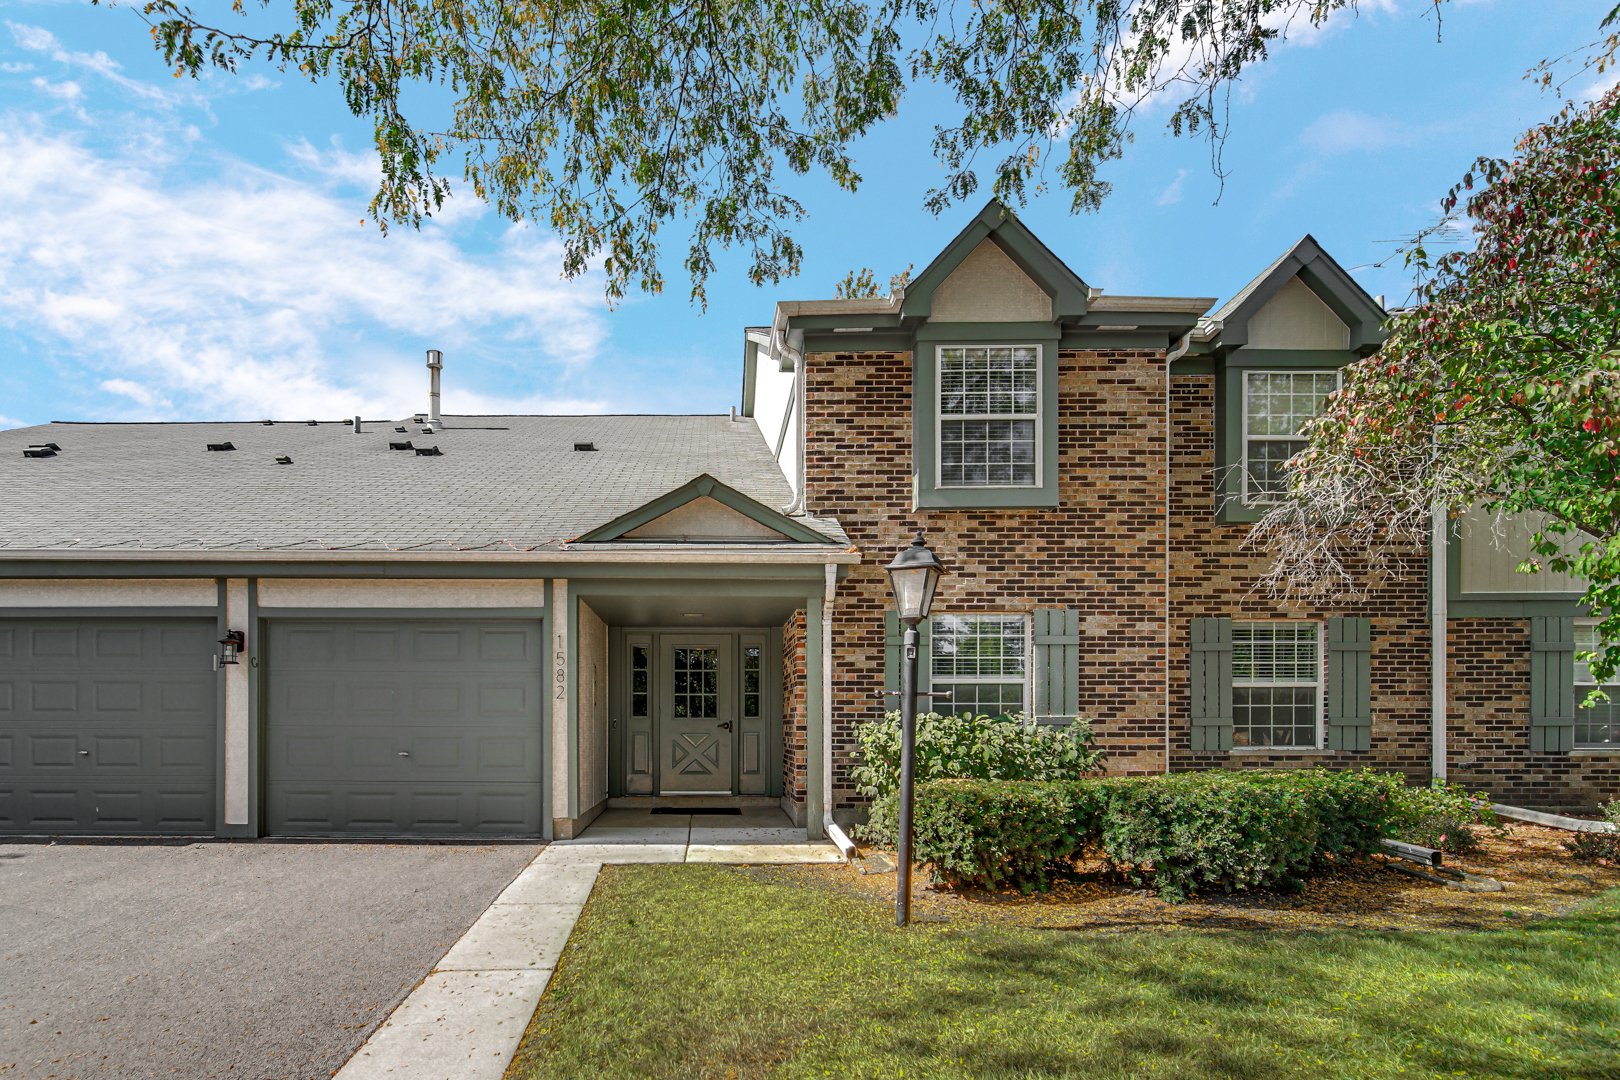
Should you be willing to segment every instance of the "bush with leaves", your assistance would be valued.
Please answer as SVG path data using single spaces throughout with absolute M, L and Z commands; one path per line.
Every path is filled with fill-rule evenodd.
M 935 881 L 955 885 L 1013 884 L 1027 891 L 1046 888 L 1053 874 L 1065 870 L 1088 849 L 1096 849 L 1109 864 L 1137 885 L 1152 884 L 1166 900 L 1179 901 L 1201 889 L 1243 890 L 1297 885 L 1297 874 L 1332 860 L 1375 849 L 1391 815 L 1400 812 L 1401 778 L 1377 773 L 1313 770 L 1254 773 L 1221 771 L 1146 777 L 1090 778 L 1052 782 L 1012 781 L 934 781 L 919 787 L 914 840 L 915 858 L 929 867 Z
M 1095 734 L 1083 717 L 1066 726 L 1038 725 L 1022 714 L 995 717 L 928 713 L 916 718 L 916 782 L 951 779 L 1052 781 L 1078 778 L 1101 770 L 1106 756 L 1094 748 Z M 858 726 L 856 733 L 859 763 L 853 775 L 860 792 L 873 801 L 868 824 L 857 828 L 857 835 L 886 847 L 896 843 L 896 793 L 898 789 L 901 740 L 900 713 L 893 710 L 881 721 Z
M 1498 821 L 1489 798 L 1482 794 L 1471 794 L 1462 786 L 1435 777 L 1427 787 L 1403 787 L 1387 834 L 1390 838 L 1454 853 L 1474 851 L 1480 846 L 1476 827 L 1491 828 L 1501 835 L 1506 829 Z
M 1582 831 L 1561 843 L 1575 858 L 1582 861 L 1601 861 L 1613 866 L 1620 865 L 1620 799 L 1616 799 L 1601 807 L 1602 821 L 1610 826 L 1608 831 Z

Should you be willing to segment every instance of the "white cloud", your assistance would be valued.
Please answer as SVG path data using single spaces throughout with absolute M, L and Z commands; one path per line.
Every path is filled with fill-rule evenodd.
M 0 189 L 7 192 L 7 211 L 0 218 L 0 323 L 83 373 L 82 382 L 130 400 L 143 418 L 400 415 L 421 407 L 426 382 L 418 352 L 402 357 L 393 343 L 402 335 L 457 356 L 521 353 L 531 370 L 542 360 L 560 369 L 590 361 L 607 340 L 598 282 L 559 280 L 560 245 L 531 228 L 509 227 L 488 254 L 463 251 L 450 227 L 436 222 L 383 235 L 361 224 L 353 197 L 231 160 L 216 180 L 178 184 L 161 172 L 165 159 L 137 142 L 124 151 L 93 152 L 79 139 L 41 131 L 37 118 L 0 114 Z M 447 378 L 448 411 L 598 411 L 603 402 L 548 400 L 535 395 L 472 394 Z
M 0 415 L 0 430 L 4 430 L 32 426 L 31 422 L 25 421 L 2 415 Z
M 54 61 L 84 69 L 106 78 L 147 104 L 172 107 L 182 104 L 206 105 L 206 98 L 189 82 L 181 83 L 178 89 L 170 89 L 129 78 L 120 73 L 121 66 L 104 52 L 89 53 L 68 51 L 50 31 L 40 27 L 11 22 L 5 22 L 19 46 L 30 51 L 45 53 Z M 41 85 L 42 80 L 36 79 L 35 86 Z
M 1316 119 L 1301 133 L 1301 142 L 1323 156 L 1333 156 L 1354 151 L 1376 151 L 1417 144 L 1424 137 L 1425 131 L 1396 120 L 1374 116 L 1352 109 L 1341 109 Z
M 1183 183 L 1190 170 L 1179 169 L 1175 180 L 1168 185 L 1160 195 L 1157 201 L 1157 205 L 1162 206 L 1172 205 L 1180 202 L 1183 197 Z
M 34 69 L 34 65 L 30 63 L 5 62 L 0 64 L 0 72 L 13 73 L 20 73 L 30 71 Z
M 76 101 L 83 96 L 82 89 L 78 83 L 71 81 L 65 81 L 58 83 L 52 83 L 44 77 L 36 77 L 30 81 L 35 88 L 48 95 L 66 101 Z

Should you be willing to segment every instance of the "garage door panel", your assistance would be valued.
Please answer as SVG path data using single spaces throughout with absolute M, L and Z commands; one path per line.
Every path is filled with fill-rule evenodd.
M 269 656 L 271 709 L 267 721 L 267 827 L 271 832 L 372 834 L 536 833 L 540 826 L 541 641 L 538 623 L 446 621 L 271 623 Z M 307 643 L 301 656 L 292 646 L 299 637 Z
M 5 776 L 8 806 L 0 821 L 0 831 L 40 833 L 207 833 L 214 829 L 216 677 L 212 673 L 213 620 L 129 619 L 43 620 L 7 620 L 0 633 L 14 648 L 0 652 L 0 766 Z M 166 800 L 183 808 L 165 811 Z

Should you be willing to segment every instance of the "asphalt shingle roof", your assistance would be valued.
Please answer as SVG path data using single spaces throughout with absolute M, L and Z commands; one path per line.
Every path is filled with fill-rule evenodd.
M 426 435 L 408 421 L 365 421 L 362 435 L 336 422 L 125 424 L 58 423 L 0 432 L 0 485 L 7 511 L 0 521 L 0 550 L 80 549 L 171 550 L 530 550 L 566 542 L 706 473 L 775 510 L 790 502 L 793 493 L 755 424 L 722 416 L 619 415 L 615 416 L 446 416 L 444 432 Z M 805 524 L 843 545 L 849 540 L 833 522 L 805 517 Z M 388 449 L 391 440 L 441 448 L 442 457 Z M 63 448 L 54 458 L 26 458 L 24 448 L 51 441 Z M 205 446 L 229 441 L 235 452 L 209 452 Z M 595 452 L 574 451 L 574 442 L 594 442 Z

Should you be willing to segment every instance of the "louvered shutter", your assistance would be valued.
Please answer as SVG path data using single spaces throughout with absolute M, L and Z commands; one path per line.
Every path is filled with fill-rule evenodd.
M 1036 609 L 1033 613 L 1033 643 L 1034 663 L 1032 715 L 1041 723 L 1068 723 L 1079 714 L 1079 674 L 1080 614 L 1079 609 Z
M 1189 657 L 1191 738 L 1193 752 L 1217 752 L 1230 750 L 1232 746 L 1233 718 L 1232 673 L 1232 620 L 1228 618 L 1198 618 L 1192 620 Z
M 1574 748 L 1575 703 L 1574 696 L 1574 619 L 1570 617 L 1532 617 L 1531 622 L 1530 748 L 1533 753 L 1566 753 Z
M 884 682 L 884 711 L 899 709 L 900 669 L 904 630 L 895 612 L 887 611 L 885 615 Z M 924 620 L 919 624 L 918 693 L 930 690 L 931 661 L 931 620 Z M 920 698 L 918 704 L 919 713 L 934 711 L 928 698 Z M 942 708 L 949 703 L 941 701 Z
M 1370 751 L 1371 713 L 1371 690 L 1370 667 L 1371 655 L 1370 618 L 1329 618 L 1327 622 L 1327 690 L 1326 713 L 1328 750 Z

